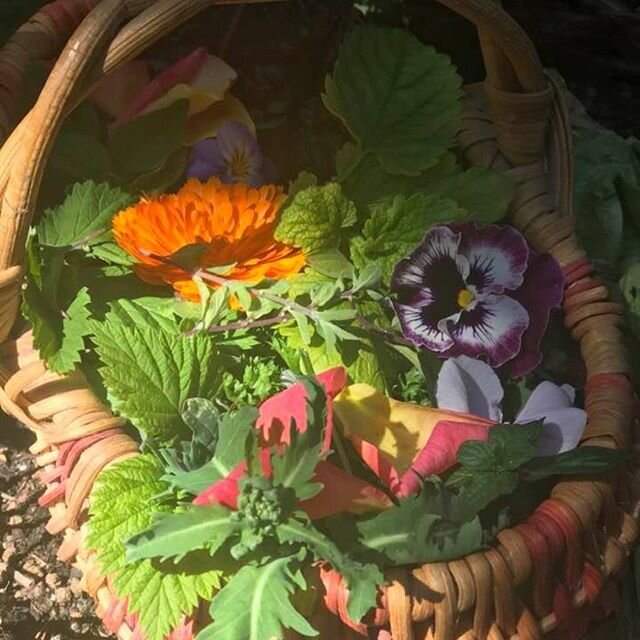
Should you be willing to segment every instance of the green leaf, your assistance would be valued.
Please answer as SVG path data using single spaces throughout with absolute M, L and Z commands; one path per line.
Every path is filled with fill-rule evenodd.
M 131 537 L 125 541 L 128 562 L 145 559 L 158 558 L 165 560 L 172 557 L 176 562 L 182 559 L 188 552 L 205 549 L 212 555 L 233 535 L 239 531 L 240 523 L 230 519 L 231 511 L 219 505 L 212 506 L 191 506 L 184 512 L 159 514 L 149 527 Z
M 428 229 L 437 224 L 463 219 L 467 214 L 452 201 L 422 194 L 415 194 L 409 197 L 399 196 L 374 204 L 370 210 L 370 216 L 364 224 L 362 235 L 351 239 L 351 257 L 354 264 L 360 270 L 371 264 L 376 264 L 381 268 L 384 281 L 388 283 L 391 279 L 395 266 L 400 260 L 408 255 L 419 245 Z
M 111 171 L 111 158 L 106 148 L 95 136 L 73 131 L 66 131 L 62 130 L 58 135 L 51 153 L 50 161 L 52 165 L 72 176 L 75 180 L 98 179 L 104 179 Z
M 149 173 L 162 167 L 166 159 L 180 149 L 184 140 L 189 104 L 188 100 L 180 100 L 166 108 L 142 115 L 120 126 L 114 131 L 110 141 L 110 150 L 115 168 L 123 175 L 135 176 Z
M 167 299 L 140 298 L 131 300 L 120 299 L 110 304 L 110 310 L 108 316 L 110 322 L 119 322 L 126 327 L 145 327 L 172 335 L 177 335 L 179 330 L 178 324 L 170 306 L 157 304 L 158 301 L 163 302 Z
M 640 261 L 629 266 L 625 273 L 620 281 L 620 288 L 625 299 L 627 307 L 627 313 L 628 325 L 632 333 L 636 338 L 640 338 Z
M 135 264 L 135 260 L 118 245 L 113 241 L 108 241 L 96 245 L 91 248 L 89 255 L 108 264 L 129 267 Z
M 290 204 L 284 209 L 275 233 L 276 240 L 301 248 L 306 252 L 312 253 L 331 248 L 338 248 L 344 229 L 354 225 L 357 218 L 357 211 L 355 205 L 343 195 L 340 185 L 336 183 L 330 183 L 322 187 L 310 187 L 296 194 Z
M 112 218 L 119 212 L 132 204 L 132 196 L 105 183 L 97 184 L 91 181 L 75 185 L 62 205 L 53 210 L 48 210 L 37 227 L 37 235 L 39 244 L 58 247 L 76 247 L 91 246 L 104 241 L 105 234 L 109 231 Z
M 292 543 L 298 543 L 303 545 L 313 553 L 316 559 L 326 561 L 345 578 L 350 593 L 347 608 L 350 617 L 355 621 L 360 621 L 370 609 L 376 606 L 378 591 L 378 587 L 384 583 L 384 577 L 381 571 L 373 564 L 364 564 L 355 561 L 343 553 L 332 540 L 314 527 L 309 521 L 303 522 L 293 519 L 278 525 L 277 532 L 279 541 L 283 544 Z
M 85 347 L 84 338 L 91 334 L 90 313 L 89 307 L 91 300 L 88 290 L 84 287 L 79 292 L 66 311 L 62 321 L 62 340 L 57 351 L 48 358 L 47 363 L 52 371 L 62 374 L 72 371 L 81 360 L 81 353 Z
M 208 337 L 201 334 L 190 337 L 172 334 L 158 327 L 131 324 L 127 325 L 110 312 L 103 322 L 94 322 L 94 340 L 102 365 L 100 373 L 108 392 L 109 400 L 114 411 L 130 420 L 139 430 L 163 443 L 169 443 L 186 432 L 187 428 L 180 413 L 183 404 L 189 397 L 215 397 L 220 381 L 220 377 L 214 344 Z
M 218 440 L 219 412 L 214 402 L 205 398 L 190 398 L 185 403 L 182 409 L 182 418 L 192 432 L 195 440 L 214 453 Z
M 291 595 L 298 589 L 306 589 L 306 584 L 300 573 L 291 568 L 294 558 L 286 557 L 275 559 L 261 566 L 244 565 L 211 602 L 210 612 L 213 622 L 198 634 L 198 640 L 270 640 L 283 637 L 283 629 L 290 629 L 305 636 L 311 637 L 318 635 L 303 616 L 297 612 L 290 601 Z
M 253 407 L 243 407 L 234 412 L 228 413 L 221 418 L 218 428 L 218 441 L 213 459 L 201 468 L 168 480 L 175 486 L 196 495 L 217 481 L 226 477 L 245 457 L 245 445 L 247 437 L 254 427 L 259 411 Z
M 425 46 L 406 30 L 370 26 L 357 28 L 345 39 L 332 75 L 326 78 L 323 100 L 326 107 L 343 122 L 352 135 L 359 142 L 362 154 L 375 153 L 388 172 L 414 175 L 436 163 L 439 157 L 453 145 L 459 127 L 461 78 L 457 74 L 448 57 L 437 53 L 432 47 Z
M 441 515 L 425 498 L 422 493 L 401 501 L 399 505 L 357 523 L 357 527 L 360 537 L 358 542 L 367 551 L 371 551 L 383 555 L 385 563 L 396 565 L 442 562 L 458 558 L 476 551 L 483 546 L 483 531 L 479 519 L 475 518 L 461 526 L 446 526 Z
M 154 502 L 154 497 L 164 492 L 168 486 L 161 480 L 162 467 L 156 459 L 150 456 L 140 456 L 117 463 L 99 474 L 91 494 L 87 542 L 89 548 L 96 550 L 102 573 L 115 576 L 114 587 L 119 598 L 129 597 L 129 612 L 139 614 L 141 626 L 148 640 L 162 640 L 178 623 L 183 615 L 191 615 L 201 598 L 208 600 L 220 586 L 221 572 L 213 569 L 210 562 L 197 561 L 167 568 L 147 560 L 128 563 L 123 540 L 139 532 L 150 524 L 155 514 L 169 511 L 171 507 Z
M 307 264 L 314 270 L 321 275 L 333 278 L 352 277 L 354 271 L 353 266 L 345 256 L 339 251 L 335 249 L 329 249 L 322 251 L 312 253 L 307 256 Z
M 576 449 L 552 456 L 536 458 L 522 467 L 524 480 L 532 482 L 556 475 L 576 475 L 601 473 L 615 469 L 629 460 L 630 453 L 624 451 L 608 449 L 600 447 L 584 446 Z

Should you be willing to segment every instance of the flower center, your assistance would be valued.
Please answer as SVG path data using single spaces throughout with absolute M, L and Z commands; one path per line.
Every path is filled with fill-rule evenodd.
M 460 290 L 457 296 L 457 302 L 458 306 L 462 309 L 467 309 L 471 305 L 475 298 L 474 293 L 470 289 L 466 288 L 461 290 Z
M 250 165 L 248 156 L 242 149 L 235 149 L 229 160 L 228 167 L 228 172 L 231 177 L 243 179 L 248 177 L 250 173 Z

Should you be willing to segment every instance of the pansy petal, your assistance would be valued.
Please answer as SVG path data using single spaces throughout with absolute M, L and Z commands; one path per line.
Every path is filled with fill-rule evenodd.
M 438 407 L 444 409 L 477 415 L 498 422 L 502 420 L 502 412 L 500 407 L 504 394 L 500 380 L 491 367 L 482 361 L 463 356 L 446 360 L 440 371 L 437 382 L 436 395 Z
M 523 285 L 516 291 L 510 294 L 526 308 L 530 319 L 529 327 L 523 336 L 520 353 L 508 364 L 508 371 L 514 377 L 520 377 L 534 370 L 541 360 L 540 344 L 548 324 L 550 315 L 552 310 L 561 306 L 564 295 L 564 276 L 557 262 L 551 255 L 532 252 Z
M 403 335 L 414 344 L 425 347 L 436 352 L 443 352 L 453 347 L 454 343 L 451 337 L 439 327 L 438 321 L 432 323 L 425 311 L 426 307 L 422 306 L 416 306 L 394 303 L 394 307 L 401 326 Z
M 206 181 L 214 176 L 219 177 L 225 173 L 225 160 L 218 140 L 214 138 L 208 138 L 196 144 L 191 151 L 187 166 L 186 175 L 186 179 L 193 178 L 203 181 Z
M 461 232 L 460 253 L 469 260 L 470 270 L 467 282 L 477 288 L 479 292 L 494 293 L 515 290 L 523 283 L 530 252 L 525 238 L 513 227 L 492 225 L 476 226 L 473 222 L 459 225 L 452 225 L 454 229 Z
M 492 367 L 500 366 L 514 357 L 520 350 L 523 335 L 529 325 L 529 316 L 525 308 L 517 301 L 506 295 L 489 295 L 477 301 L 473 307 L 464 311 L 456 324 L 451 325 L 449 329 L 454 345 L 445 355 L 450 356 L 465 355 L 476 358 L 485 356 Z
M 516 423 L 523 424 L 543 419 L 543 432 L 538 444 L 538 455 L 552 455 L 573 449 L 577 446 L 586 426 L 587 415 L 584 410 L 573 407 L 572 389 L 568 390 L 550 382 L 546 381 L 538 385 L 521 411 L 516 418 Z
M 412 464 L 410 469 L 401 477 L 398 495 L 403 496 L 408 496 L 418 491 L 420 487 L 420 478 L 442 473 L 456 464 L 458 451 L 463 444 L 468 441 L 484 441 L 488 440 L 491 423 L 485 424 L 475 424 L 471 422 L 454 422 L 443 420 L 436 425 L 429 439 Z

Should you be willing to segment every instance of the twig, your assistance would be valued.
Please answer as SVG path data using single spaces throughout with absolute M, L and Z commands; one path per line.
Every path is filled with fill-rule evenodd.
M 280 324 L 290 319 L 290 315 L 285 311 L 276 316 L 255 320 L 248 319 L 224 325 L 213 325 L 206 329 L 208 333 L 220 333 L 239 330 L 263 328 Z

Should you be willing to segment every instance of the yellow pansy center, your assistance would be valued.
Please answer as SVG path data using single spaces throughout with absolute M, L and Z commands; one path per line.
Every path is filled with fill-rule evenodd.
M 465 309 L 469 307 L 474 300 L 474 295 L 472 291 L 466 288 L 459 291 L 457 298 L 457 303 L 461 309 Z
M 228 170 L 231 176 L 240 179 L 246 179 L 250 173 L 250 168 L 249 159 L 243 150 L 235 149 L 232 154 L 228 164 Z

